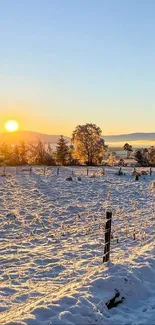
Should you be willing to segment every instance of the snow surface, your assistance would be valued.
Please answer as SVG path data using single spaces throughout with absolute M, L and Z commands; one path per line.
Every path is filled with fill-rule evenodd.
M 150 183 L 155 180 L 155 169 L 152 176 L 142 176 L 139 182 L 135 182 L 132 176 L 132 168 L 123 168 L 126 175 L 120 176 L 115 175 L 118 168 L 105 168 L 106 174 L 102 175 L 102 168 L 89 168 L 89 177 L 86 176 L 86 168 L 61 168 L 58 177 L 55 167 L 47 168 L 44 176 L 43 168 L 35 167 L 30 174 L 19 169 L 16 175 L 16 169 L 9 167 L 7 171 L 7 177 L 0 177 L 0 324 L 19 325 L 36 325 L 81 324 L 134 325 L 155 324 L 155 258 L 155 188 L 151 187 Z M 111 261 L 103 265 L 105 216 L 108 207 L 113 210 L 111 252 Z M 123 303 L 109 310 L 105 304 L 115 295 L 117 289 L 120 293 L 120 298 L 124 297 Z M 66 177 L 73 176 L 73 182 L 66 181 Z M 76 178 L 81 175 L 81 182 Z M 95 173 L 96 177 L 89 178 Z

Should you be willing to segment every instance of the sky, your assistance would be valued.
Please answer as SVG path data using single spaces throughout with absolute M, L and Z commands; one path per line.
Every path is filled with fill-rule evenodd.
M 4 132 L 4 122 L 9 119 L 16 119 L 19 123 L 21 130 L 29 130 L 45 133 L 70 135 L 77 124 L 95 123 L 102 128 L 103 135 L 139 132 L 154 132 L 155 110 L 155 21 L 154 17 L 155 7 L 155 0 L 8 0 L 0 0 L 0 38 L 1 42 L 0 51 L 0 132 Z

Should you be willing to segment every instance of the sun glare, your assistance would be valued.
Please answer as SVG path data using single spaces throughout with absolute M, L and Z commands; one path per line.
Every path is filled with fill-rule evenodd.
M 18 130 L 19 126 L 17 121 L 13 120 L 10 120 L 6 122 L 5 125 L 5 129 L 9 132 L 14 132 Z

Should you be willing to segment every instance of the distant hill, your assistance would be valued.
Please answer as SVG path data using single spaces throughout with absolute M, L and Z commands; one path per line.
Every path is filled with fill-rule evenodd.
M 42 142 L 50 143 L 54 145 L 58 142 L 60 135 L 51 135 L 28 131 L 17 131 L 19 132 L 12 133 L 8 133 L 8 132 L 0 134 L 0 143 L 5 142 L 11 144 L 16 144 L 20 142 L 21 141 L 29 142 L 33 142 L 37 141 L 38 137 Z M 106 143 L 112 146 L 117 147 L 115 146 L 121 147 L 123 143 L 128 142 L 129 142 L 135 146 L 135 147 L 143 144 L 144 146 L 148 144 L 149 145 L 155 145 L 155 133 L 131 133 L 133 134 L 112 135 L 104 135 L 103 137 Z M 70 142 L 70 137 L 65 137 L 68 141 L 69 144 Z
M 17 144 L 21 141 L 25 141 L 26 143 L 31 142 L 36 142 L 38 138 L 39 139 L 43 142 L 49 143 L 53 144 L 53 145 L 57 143 L 60 136 L 61 135 L 51 135 L 34 132 L 28 131 L 16 131 L 18 132 L 8 133 L 10 132 L 1 133 L 0 136 L 0 143 L 4 142 L 10 144 Z M 70 138 L 69 137 L 65 137 L 68 141 L 69 142 L 70 142 Z
M 104 138 L 106 142 L 118 142 L 135 141 L 147 141 L 147 140 L 151 141 L 155 141 L 155 133 L 132 133 L 130 134 L 115 135 L 103 136 L 103 138 Z

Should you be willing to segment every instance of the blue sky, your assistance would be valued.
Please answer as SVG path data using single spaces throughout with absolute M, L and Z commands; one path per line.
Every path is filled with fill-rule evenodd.
M 19 121 L 21 129 L 39 131 L 47 133 L 63 134 L 70 135 L 75 126 L 82 123 L 91 122 L 95 123 L 101 127 L 104 134 L 114 134 L 134 132 L 154 132 L 155 106 L 155 23 L 154 17 L 155 5 L 155 0 L 36 0 L 0 0 L 0 37 L 1 41 L 0 60 L 0 109 L 1 113 L 0 132 L 3 131 L 4 120 L 13 118 Z

